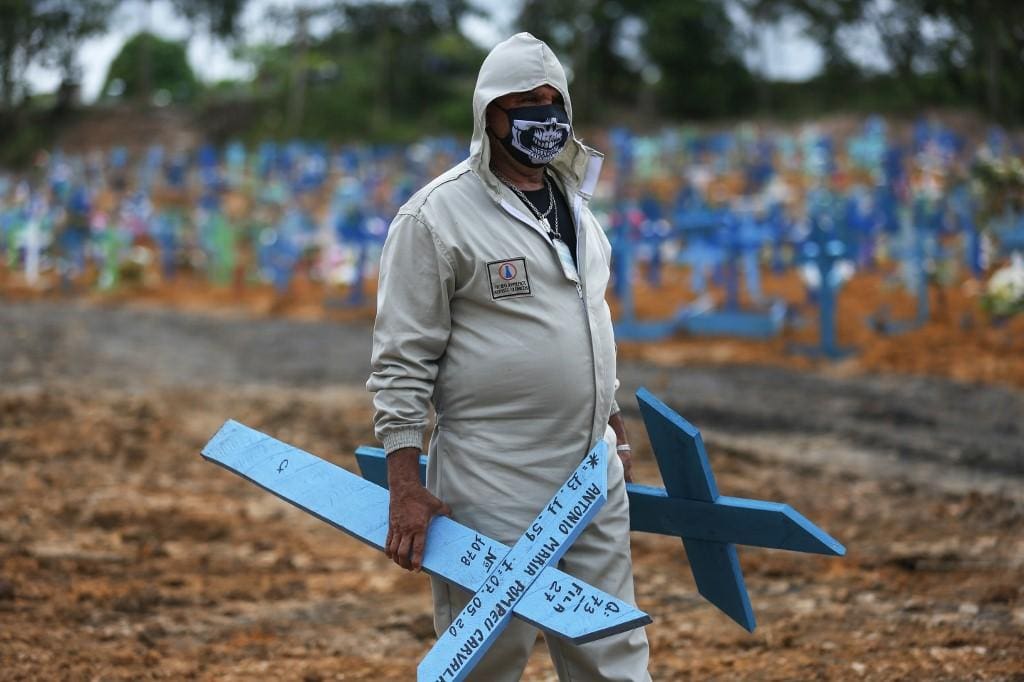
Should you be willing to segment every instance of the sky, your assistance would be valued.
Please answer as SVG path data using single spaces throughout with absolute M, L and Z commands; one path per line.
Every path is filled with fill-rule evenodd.
M 148 30 L 167 39 L 184 40 L 191 34 L 190 26 L 173 13 L 169 0 L 154 0 L 150 3 L 136 0 L 124 3 L 111 22 L 111 30 L 82 44 L 79 55 L 79 64 L 82 70 L 82 96 L 87 103 L 98 96 L 110 64 L 128 38 L 142 30 Z M 793 22 L 785 22 L 760 32 L 762 44 L 751 48 L 746 60 L 771 78 L 781 80 L 804 80 L 821 69 L 822 55 L 817 45 L 801 35 L 800 26 Z M 188 55 L 192 67 L 201 80 L 209 82 L 225 79 L 244 79 L 251 76 L 251 66 L 232 58 L 230 46 L 199 33 L 189 42 Z M 488 18 L 469 17 L 464 20 L 463 29 L 469 38 L 488 49 L 511 33 L 519 2 L 506 0 L 477 0 L 477 4 L 490 13 Z M 265 16 L 268 9 L 293 7 L 299 2 L 310 4 L 309 0 L 250 0 L 241 19 L 241 33 L 248 42 L 283 42 L 288 38 L 279 22 L 266 21 Z M 59 72 L 36 65 L 29 68 L 28 77 L 32 92 L 39 93 L 54 91 L 59 82 Z M 869 39 L 862 42 L 865 60 L 869 61 L 876 52 Z M 312 31 L 327 30 L 325 25 L 317 26 L 314 21 Z

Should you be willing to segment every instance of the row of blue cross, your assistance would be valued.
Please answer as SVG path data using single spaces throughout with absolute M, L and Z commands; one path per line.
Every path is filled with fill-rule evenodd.
M 790 221 L 777 204 L 759 214 L 749 207 L 738 210 L 710 208 L 692 196 L 680 204 L 672 221 L 637 210 L 632 230 L 621 213 L 613 233 L 613 290 L 621 305 L 615 333 L 619 340 L 646 341 L 666 338 L 679 331 L 697 335 L 725 335 L 764 338 L 779 334 L 790 315 L 783 302 L 765 300 L 760 285 L 761 256 L 770 249 L 772 270 L 778 273 L 788 267 L 798 267 L 807 285 L 809 303 L 817 307 L 820 331 L 818 346 L 810 351 L 833 359 L 846 353 L 835 339 L 836 295 L 855 270 L 875 268 L 877 245 L 885 238 L 888 258 L 899 262 L 903 285 L 916 298 L 917 308 L 913 320 L 899 321 L 880 313 L 868 321 L 876 330 L 890 335 L 919 327 L 929 320 L 929 280 L 945 268 L 954 268 L 950 237 L 960 236 L 965 269 L 976 278 L 985 271 L 981 233 L 975 219 L 976 206 L 966 186 L 959 187 L 947 197 L 936 200 L 918 196 L 907 206 L 897 201 L 881 187 L 872 195 L 856 193 L 845 197 L 820 189 L 809 193 L 805 221 Z M 684 305 L 668 317 L 658 320 L 638 320 L 634 309 L 635 264 L 646 259 L 648 283 L 655 287 L 661 286 L 661 254 L 668 244 L 680 245 L 676 259 L 691 268 L 691 291 L 698 294 L 697 302 Z M 1024 215 L 1009 212 L 998 220 L 993 232 L 1003 255 L 1024 249 Z M 719 309 L 708 304 L 706 272 L 713 272 L 726 292 L 724 303 Z M 739 294 L 741 273 L 752 306 L 741 307 Z
M 607 448 L 602 441 L 590 451 L 511 549 L 447 517 L 436 517 L 429 526 L 423 570 L 472 593 L 468 604 L 433 646 L 418 668 L 418 680 L 451 682 L 464 679 L 514 616 L 577 645 L 651 623 L 651 618 L 638 608 L 558 570 L 555 564 L 604 504 L 607 494 Z M 627 484 L 632 530 L 681 537 L 698 592 L 748 631 L 755 629 L 755 619 L 735 548 L 739 544 L 839 556 L 845 555 L 845 547 L 786 504 L 720 496 L 699 430 L 643 388 L 636 394 L 643 419 L 666 488 Z M 202 450 L 203 456 L 369 545 L 382 550 L 387 534 L 389 502 L 384 451 L 362 446 L 355 453 L 364 478 L 234 421 L 228 421 Z

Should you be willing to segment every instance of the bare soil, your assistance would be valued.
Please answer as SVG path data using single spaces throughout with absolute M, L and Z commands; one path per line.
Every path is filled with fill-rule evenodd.
M 372 441 L 370 400 L 363 389 L 371 335 L 367 323 L 213 316 L 40 300 L 0 305 L 0 679 L 406 680 L 433 641 L 427 580 L 390 565 L 384 556 L 198 457 L 199 450 L 225 419 L 232 417 L 356 471 L 353 448 Z M 657 680 L 1024 680 L 1024 392 L 1014 387 L 883 372 L 803 369 L 755 363 L 708 363 L 691 356 L 671 362 L 624 361 L 621 397 L 637 451 L 637 480 L 657 485 L 659 476 L 628 392 L 645 384 L 703 430 L 722 494 L 788 502 L 848 546 L 848 556 L 836 558 L 745 548 L 739 552 L 760 627 L 749 635 L 696 595 L 680 541 L 641 533 L 632 536 L 639 603 L 651 613 L 652 675 Z M 542 645 L 537 647 L 525 680 L 555 679 Z M 717 342 L 703 341 L 706 356 L 713 354 Z

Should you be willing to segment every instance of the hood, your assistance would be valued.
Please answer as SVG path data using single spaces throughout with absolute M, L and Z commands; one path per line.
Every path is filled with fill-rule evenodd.
M 512 36 L 494 47 L 481 65 L 473 95 L 474 130 L 470 150 L 469 163 L 496 198 L 501 196 L 503 186 L 489 169 L 491 151 L 489 138 L 486 132 L 486 107 L 493 100 L 506 94 L 527 91 L 545 84 L 552 86 L 561 93 L 570 122 L 573 120 L 573 110 L 564 69 L 549 46 L 529 33 L 523 32 Z M 589 159 L 600 154 L 585 146 L 576 136 L 574 135 L 563 150 L 549 165 L 552 169 L 575 188 L 579 188 L 584 184 Z

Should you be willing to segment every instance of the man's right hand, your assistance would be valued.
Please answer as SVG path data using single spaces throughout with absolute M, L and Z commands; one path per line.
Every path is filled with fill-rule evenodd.
M 419 478 L 419 452 L 417 448 L 402 448 L 387 455 L 390 496 L 389 525 L 385 548 L 386 556 L 407 570 L 417 571 L 421 569 L 426 540 L 426 531 L 432 517 L 436 515 L 451 515 L 451 508 L 424 487 Z

